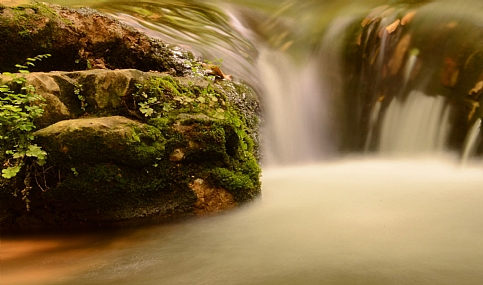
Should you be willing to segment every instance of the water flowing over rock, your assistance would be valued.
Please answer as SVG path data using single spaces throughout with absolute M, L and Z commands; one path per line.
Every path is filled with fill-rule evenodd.
M 482 23 L 479 11 L 472 9 L 469 3 L 459 4 L 435 2 L 412 5 L 384 5 L 374 8 L 362 18 L 345 27 L 349 32 L 343 47 L 346 64 L 344 69 L 345 85 L 341 101 L 344 108 L 339 118 L 344 125 L 340 148 L 345 151 L 365 151 L 398 154 L 435 153 L 449 150 L 463 154 L 466 142 L 470 141 L 474 144 L 472 153 L 481 153 L 481 138 L 469 140 L 471 129 L 481 117 L 481 64 L 482 60 L 481 45 Z
M 40 54 L 50 53 L 51 57 L 38 62 L 31 69 L 31 73 L 21 75 L 44 99 L 44 115 L 36 120 L 35 142 L 47 152 L 47 163 L 41 166 L 30 159 L 16 177 L 10 179 L 0 178 L 0 228 L 34 228 L 118 223 L 143 218 L 164 218 L 211 213 L 230 208 L 256 197 L 260 191 L 260 175 L 258 147 L 258 129 L 259 101 L 253 91 L 245 84 L 216 77 L 188 52 L 152 39 L 90 9 L 73 10 L 53 5 L 30 3 L 18 7 L 1 9 L 0 21 L 2 40 L 9 36 L 10 44 L 0 44 L 0 53 L 12 55 L 0 59 L 0 70 L 7 71 L 20 60 Z M 11 76 L 3 75 L 0 80 L 7 87 L 21 93 L 19 84 Z

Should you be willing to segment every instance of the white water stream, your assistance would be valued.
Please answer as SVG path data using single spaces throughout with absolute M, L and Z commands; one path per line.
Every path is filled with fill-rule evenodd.
M 419 91 L 412 91 L 406 100 L 402 101 L 395 97 L 390 104 L 383 120 L 380 140 L 379 151 L 384 154 L 408 155 L 426 153 L 442 153 L 449 134 L 449 110 L 445 106 L 445 98 L 441 96 L 437 96 L 431 97 Z
M 280 52 L 266 50 L 261 53 L 259 63 L 259 71 L 261 80 L 264 84 L 264 103 L 264 119 L 266 123 L 263 133 L 264 145 L 263 151 L 264 155 L 263 160 L 265 165 L 288 165 L 296 163 L 319 161 L 330 152 L 332 144 L 327 137 L 327 113 L 324 93 L 319 89 L 318 70 L 309 64 L 300 66 L 296 65 L 288 55 Z

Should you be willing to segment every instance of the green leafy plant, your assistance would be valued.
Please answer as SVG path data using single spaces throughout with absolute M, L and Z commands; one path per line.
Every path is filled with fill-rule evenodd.
M 158 118 L 175 113 L 183 113 L 200 112 L 218 119 L 224 119 L 223 115 L 225 107 L 225 99 L 220 93 L 216 91 L 212 84 L 205 86 L 190 85 L 189 83 L 185 85 L 168 76 L 163 77 L 153 77 L 147 80 L 142 84 L 135 85 L 138 90 L 133 96 L 138 109 L 145 117 Z
M 86 98 L 80 93 L 84 90 L 82 89 L 83 85 L 76 82 L 74 85 L 74 93 L 81 102 L 81 110 L 85 112 L 86 112 L 86 108 L 88 104 L 87 105 Z
M 31 85 L 27 85 L 26 78 L 18 74 L 4 72 L 2 76 L 10 77 L 10 83 L 0 85 L 0 149 L 4 150 L 4 153 L 0 153 L 0 157 L 3 163 L 2 178 L 9 179 L 16 177 L 23 167 L 26 166 L 26 173 L 24 181 L 25 189 L 21 191 L 24 200 L 29 208 L 28 192 L 31 188 L 30 183 L 30 172 L 33 162 L 40 166 L 44 165 L 46 161 L 47 153 L 39 146 L 33 143 L 34 138 L 33 133 L 36 127 L 34 121 L 44 113 L 44 98 L 35 93 L 35 88 Z M 23 65 L 16 64 L 20 74 L 29 74 L 28 68 L 35 65 L 34 62 L 51 56 L 47 54 L 27 59 Z

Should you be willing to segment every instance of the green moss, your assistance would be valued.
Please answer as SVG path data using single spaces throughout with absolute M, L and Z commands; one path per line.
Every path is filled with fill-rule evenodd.
M 125 164 L 132 165 L 150 165 L 155 164 L 157 160 L 159 160 L 165 156 L 165 139 L 158 128 L 148 126 L 141 128 L 133 128 L 132 132 L 132 136 L 128 145 L 128 149 L 122 154 Z
M 58 13 L 54 10 L 48 6 L 42 3 L 35 2 L 35 4 L 31 7 L 40 13 L 41 14 L 47 16 L 52 19 L 58 19 L 62 21 L 65 24 L 69 26 L 74 26 L 73 22 L 63 17 Z
M 137 85 L 138 91 L 133 95 L 140 111 L 146 118 L 155 118 L 170 117 L 185 113 L 188 114 L 204 114 L 214 118 L 223 118 L 223 114 L 226 109 L 226 104 L 227 98 L 214 88 L 211 84 L 204 81 L 197 81 L 197 85 L 189 81 L 181 83 L 180 80 L 170 76 L 154 76 L 144 82 Z
M 160 130 L 163 130 L 167 128 L 170 122 L 169 118 L 155 118 L 151 119 L 147 122 L 148 124 L 157 128 Z
M 233 192 L 254 188 L 253 182 L 248 175 L 238 172 L 231 171 L 225 168 L 216 168 L 211 171 L 212 178 L 218 185 L 229 189 Z
M 88 128 L 84 127 L 66 132 L 62 132 L 54 137 L 51 135 L 38 135 L 36 140 L 40 145 L 45 145 L 50 159 L 54 164 L 77 163 L 86 163 L 84 162 L 97 163 L 110 162 L 123 165 L 128 165 L 132 167 L 140 167 L 154 164 L 159 159 L 165 157 L 165 145 L 166 141 L 163 135 L 159 129 L 155 127 L 147 125 L 141 126 L 136 125 L 132 126 L 125 126 L 125 128 L 112 131 L 101 131 L 94 128 Z M 55 129 L 49 132 L 56 133 Z
M 88 220 L 115 220 L 122 216 L 142 215 L 144 209 L 160 207 L 176 200 L 178 204 L 191 205 L 196 201 L 196 197 L 186 184 L 173 180 L 170 173 L 151 167 L 135 169 L 129 167 L 116 165 L 108 163 L 90 164 L 77 165 L 77 175 L 64 168 L 60 169 L 62 176 L 62 182 L 56 187 L 44 193 L 44 197 L 50 204 L 55 205 L 60 209 L 68 210 L 68 214 L 84 218 Z
M 67 25 L 73 26 L 73 23 L 66 19 L 62 17 L 55 11 L 46 5 L 41 3 L 35 2 L 31 2 L 30 4 L 18 6 L 11 9 L 14 16 L 12 21 L 16 23 L 18 27 L 23 29 L 17 33 L 23 37 L 33 33 L 35 34 L 39 27 L 39 21 L 43 23 L 46 18 L 50 20 L 59 20 L 63 22 Z
M 138 86 L 137 101 L 146 102 L 140 107 L 151 108 L 149 124 L 158 127 L 166 136 L 167 140 L 166 147 L 167 153 L 171 153 L 176 149 L 183 149 L 184 158 L 177 164 L 185 171 L 209 180 L 214 185 L 227 189 L 235 198 L 239 202 L 250 200 L 260 193 L 260 168 L 254 155 L 256 146 L 244 115 L 238 106 L 232 103 L 218 88 L 224 88 L 215 84 L 203 82 L 179 81 L 171 77 L 165 76 L 150 79 Z M 166 103 L 171 103 L 167 109 Z
M 244 161 L 232 161 L 232 163 L 225 168 L 215 168 L 209 171 L 211 183 L 224 188 L 231 193 L 237 202 L 243 202 L 251 200 L 259 194 L 261 185 L 260 180 L 261 169 L 253 156 Z
M 227 146 L 227 150 L 230 156 L 237 156 L 236 152 L 240 151 L 240 155 L 244 156 L 246 151 L 248 153 L 254 152 L 256 146 L 251 135 L 248 130 L 253 129 L 257 126 L 257 121 L 255 114 L 251 114 L 250 121 L 245 120 L 247 114 L 243 114 L 235 104 L 231 104 L 229 99 L 221 92 L 218 89 L 214 84 L 205 81 L 189 82 L 182 82 L 170 76 L 165 76 L 161 77 L 153 77 L 146 81 L 142 84 L 138 84 L 138 91 L 134 96 L 140 110 L 146 117 L 158 119 L 163 119 L 162 123 L 163 125 L 173 121 L 182 114 L 198 114 L 197 118 L 194 117 L 190 118 L 198 124 L 211 120 L 216 121 L 223 125 L 221 129 L 215 126 L 207 127 L 197 133 L 211 133 L 207 136 L 220 139 L 214 141 L 216 142 L 224 141 Z M 247 93 L 250 92 L 242 87 L 236 87 L 244 89 L 237 91 Z M 183 124 L 190 124 L 190 120 L 184 120 Z M 199 117 L 199 114 L 205 114 L 205 118 Z M 160 124 L 152 120 L 150 124 Z M 199 138 L 200 142 L 206 138 Z M 234 83 L 232 86 L 240 86 Z
M 18 33 L 20 37 L 25 38 L 30 38 L 30 31 L 27 30 L 23 30 Z

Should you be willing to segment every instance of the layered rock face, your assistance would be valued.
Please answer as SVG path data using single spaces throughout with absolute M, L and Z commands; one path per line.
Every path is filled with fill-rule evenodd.
M 1 71 L 10 71 L 12 59 L 32 57 L 34 53 L 48 53 L 52 56 L 35 64 L 39 71 L 21 75 L 26 81 L 19 85 L 11 76 L 3 75 L 0 79 L 5 87 L 20 94 L 22 86 L 34 86 L 35 93 L 45 98 L 42 103 L 43 115 L 35 120 L 34 142 L 47 153 L 46 164 L 40 165 L 27 156 L 20 172 L 13 178 L 0 177 L 0 229 L 57 227 L 105 224 L 112 224 L 140 219 L 177 217 L 218 212 L 254 198 L 260 193 L 260 169 L 258 163 L 258 128 L 259 100 L 248 86 L 210 74 L 190 53 L 152 39 L 92 10 L 73 10 L 51 5 L 29 3 L 21 7 L 3 8 L 0 23 L 2 32 L 18 35 L 21 23 L 8 20 L 14 17 L 44 23 L 29 30 L 32 49 L 16 48 L 23 40 L 14 37 L 10 45 L 0 43 L 2 53 L 12 54 L 11 58 L 0 61 Z M 11 163 L 9 155 L 2 155 L 4 165 Z M 107 42 L 117 42 L 116 49 Z

